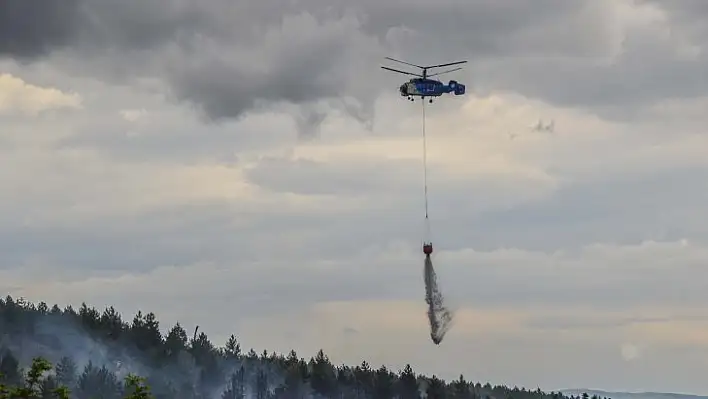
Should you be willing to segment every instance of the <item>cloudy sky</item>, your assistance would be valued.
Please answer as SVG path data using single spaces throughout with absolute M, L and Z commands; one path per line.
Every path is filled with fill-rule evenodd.
M 7 0 L 0 7 L 0 173 L 4 194 L 0 198 L 0 290 L 37 301 L 113 305 L 130 316 L 139 309 L 154 311 L 165 324 L 199 325 L 219 344 L 235 332 L 246 347 L 311 354 L 322 346 L 334 362 L 386 364 L 397 369 L 408 362 L 421 372 L 548 389 L 579 387 L 708 393 L 708 210 L 708 115 L 707 1 L 699 0 L 439 0 L 241 0 L 73 0 L 58 2 Z M 406 78 L 378 68 L 386 55 L 425 65 L 467 59 L 465 70 L 445 76 L 468 84 L 466 97 L 447 96 L 428 108 L 430 211 L 440 285 L 457 313 L 456 324 L 440 346 L 431 344 L 426 325 L 420 245 L 423 232 L 421 105 L 402 100 L 396 89 Z M 556 125 L 552 132 L 531 129 L 539 120 Z

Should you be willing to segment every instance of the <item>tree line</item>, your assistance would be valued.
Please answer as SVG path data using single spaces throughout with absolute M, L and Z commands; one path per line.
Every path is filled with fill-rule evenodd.
M 163 336 L 156 314 L 138 311 L 129 323 L 112 307 L 100 311 L 83 303 L 79 308 L 51 306 L 43 302 L 36 304 L 9 296 L 0 302 L 0 399 L 19 398 L 133 399 L 144 398 L 167 399 L 302 399 L 309 398 L 358 399 L 417 399 L 421 398 L 446 399 L 591 399 L 586 393 L 579 397 L 567 396 L 560 393 L 467 381 L 463 375 L 452 381 L 416 373 L 409 364 L 397 372 L 382 366 L 375 368 L 365 361 L 355 366 L 332 364 L 322 349 L 307 360 L 292 350 L 286 355 L 264 350 L 259 354 L 252 348 L 245 353 L 235 335 L 231 335 L 222 347 L 214 345 L 205 333 L 196 328 L 191 336 L 178 322 Z

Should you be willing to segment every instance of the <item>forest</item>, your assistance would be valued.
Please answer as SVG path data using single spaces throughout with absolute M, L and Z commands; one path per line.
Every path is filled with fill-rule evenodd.
M 242 348 L 236 336 L 232 334 L 222 347 L 211 342 L 206 333 L 196 330 L 190 335 L 178 322 L 163 336 L 156 314 L 138 311 L 128 323 L 112 306 L 100 311 L 83 303 L 78 310 L 69 305 L 63 308 L 41 302 L 37 304 L 8 296 L 0 301 L 0 399 L 23 398 L 121 399 L 126 398 L 187 399 L 234 399 L 238 398 L 277 399 L 333 398 L 350 399 L 430 398 L 445 399 L 581 399 L 559 393 L 469 381 L 462 375 L 453 381 L 417 374 L 408 364 L 401 370 L 393 371 L 384 366 L 374 367 L 366 362 L 353 366 L 332 364 L 322 349 L 308 359 L 300 356 L 293 350 L 284 354 Z M 585 393 L 582 399 L 590 399 Z

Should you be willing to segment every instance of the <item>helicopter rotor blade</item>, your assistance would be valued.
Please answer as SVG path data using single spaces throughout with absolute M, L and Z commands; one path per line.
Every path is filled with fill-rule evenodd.
M 422 77 L 422 75 L 414 73 L 404 71 L 388 67 L 384 66 L 381 66 L 382 69 L 384 69 L 395 72 L 408 75 L 419 77 Z
M 460 64 L 467 63 L 466 59 L 465 61 L 460 61 L 448 63 L 429 66 L 424 67 L 424 69 L 429 69 L 442 67 L 447 66 L 456 65 Z
M 404 64 L 422 69 L 426 69 L 426 67 L 421 66 L 403 61 L 399 60 L 389 57 L 385 57 L 386 59 Z
M 448 70 L 442 72 L 434 73 L 436 74 L 426 75 L 429 77 L 440 75 L 455 71 L 463 69 L 459 67 L 457 68 L 456 68 Z

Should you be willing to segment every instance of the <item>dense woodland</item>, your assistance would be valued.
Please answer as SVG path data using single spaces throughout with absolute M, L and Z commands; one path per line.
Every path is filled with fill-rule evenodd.
M 32 374 L 29 366 L 37 356 L 47 360 L 53 367 L 39 379 L 39 398 L 54 398 L 54 391 L 59 387 L 67 387 L 71 398 L 84 399 L 117 399 L 127 397 L 138 388 L 131 374 L 142 377 L 153 396 L 132 396 L 170 399 L 301 398 L 390 398 L 561 399 L 572 399 L 561 394 L 469 382 L 461 375 L 458 380 L 447 382 L 441 379 L 416 374 L 409 365 L 397 372 L 384 367 L 374 368 L 365 362 L 357 366 L 334 366 L 321 350 L 307 361 L 293 351 L 285 355 L 264 351 L 259 354 L 253 349 L 245 352 L 233 334 L 222 348 L 214 345 L 203 331 L 190 334 L 178 323 L 163 337 L 156 315 L 139 312 L 127 323 L 113 307 L 100 311 L 83 304 L 78 310 L 68 306 L 63 309 L 56 305 L 50 308 L 46 303 L 35 304 L 7 296 L 0 305 L 0 384 L 11 387 L 21 387 Z M 35 368 L 42 366 L 35 360 Z

